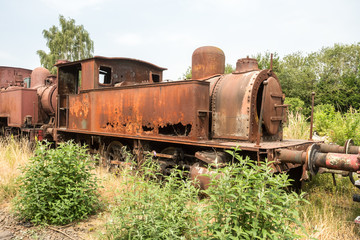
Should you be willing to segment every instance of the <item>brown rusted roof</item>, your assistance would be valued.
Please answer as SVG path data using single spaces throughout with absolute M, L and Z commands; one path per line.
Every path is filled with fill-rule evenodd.
M 76 61 L 63 63 L 55 64 L 56 67 L 71 65 L 75 63 L 79 63 L 87 61 L 96 60 L 105 60 L 114 61 L 118 60 L 131 61 L 138 62 L 144 64 L 149 65 L 153 67 L 157 68 L 160 70 L 167 70 L 167 68 L 163 68 L 156 65 L 142 60 L 130 58 L 120 57 L 110 57 L 98 56 L 94 56 L 94 57 L 86 59 L 84 59 Z

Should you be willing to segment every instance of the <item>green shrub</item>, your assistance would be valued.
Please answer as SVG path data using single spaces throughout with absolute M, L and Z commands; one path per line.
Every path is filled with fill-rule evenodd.
M 288 97 L 286 98 L 285 99 L 285 104 L 289 104 L 290 105 L 288 109 L 289 112 L 301 112 L 303 111 L 305 107 L 305 102 L 298 98 L 294 98 Z
M 299 215 L 296 206 L 305 200 L 300 196 L 294 192 L 287 192 L 286 189 L 290 184 L 287 174 L 281 174 L 273 175 L 271 166 L 264 163 L 260 165 L 247 158 L 243 159 L 237 155 L 233 155 L 238 161 L 238 163 L 216 171 L 211 187 L 204 192 L 210 197 L 207 202 L 205 212 L 206 238 L 217 239 L 290 239 L 299 238 L 295 232 L 302 225 L 299 221 Z
M 93 166 L 85 146 L 80 146 L 71 141 L 64 143 L 60 143 L 56 149 L 50 149 L 50 143 L 38 143 L 36 147 L 34 155 L 26 166 L 22 170 L 22 175 L 18 178 L 21 185 L 18 196 L 14 202 L 15 211 L 19 216 L 36 224 L 57 224 L 62 225 L 78 219 L 83 219 L 95 211 L 98 206 L 97 189 L 96 179 L 91 172 Z
M 184 182 L 181 172 L 174 170 L 170 176 L 162 176 L 164 181 L 155 180 L 154 176 L 157 175 L 158 167 L 148 159 L 148 163 L 142 166 L 150 166 L 139 174 L 130 174 L 126 171 L 127 177 L 127 181 L 122 181 L 122 190 L 118 195 L 117 206 L 113 208 L 111 221 L 107 226 L 107 230 L 106 237 L 110 239 L 179 239 L 190 238 L 195 235 L 197 230 L 196 221 L 195 202 L 197 202 L 198 190 L 189 182 Z
M 331 127 L 334 120 L 336 114 L 340 114 L 341 113 L 336 113 L 334 106 L 329 104 L 323 104 L 315 106 L 314 111 L 314 129 L 321 135 L 326 135 L 328 131 Z
M 354 140 L 355 145 L 359 145 L 360 143 L 360 135 L 358 134 L 360 130 L 360 113 L 354 109 L 350 108 L 346 113 L 342 114 L 339 112 L 337 112 L 329 130 L 328 129 L 328 134 L 332 141 L 332 142 L 336 143 L 340 145 L 344 145 L 346 141 L 346 140 L 351 139 L 350 138 Z
M 213 180 L 211 187 L 203 192 L 207 197 L 199 199 L 199 192 L 190 181 L 184 181 L 181 172 L 174 170 L 170 176 L 162 176 L 163 181 L 155 180 L 154 176 L 159 168 L 154 165 L 137 174 L 125 172 L 128 180 L 121 182 L 122 186 L 117 203 L 113 210 L 110 221 L 107 225 L 107 232 L 104 237 L 108 239 L 292 239 L 298 237 L 295 233 L 300 227 L 296 206 L 304 201 L 300 196 L 293 192 L 289 193 L 285 190 L 290 184 L 286 174 L 273 175 L 271 167 L 265 164 L 259 166 L 248 159 L 243 160 L 238 155 L 234 155 L 238 163 L 217 170 L 211 169 L 217 173 L 211 176 Z M 147 163 L 142 166 L 149 166 Z
M 314 116 L 314 123 L 315 130 L 319 132 L 319 134 L 329 136 L 331 142 L 341 145 L 344 145 L 347 139 L 353 139 L 356 145 L 360 145 L 360 136 L 357 134 L 360 130 L 360 113 L 356 110 L 351 108 L 345 113 L 336 112 L 334 107 L 328 104 L 317 106 Z

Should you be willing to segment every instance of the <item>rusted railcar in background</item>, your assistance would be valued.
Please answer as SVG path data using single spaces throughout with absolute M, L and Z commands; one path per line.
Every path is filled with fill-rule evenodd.
M 0 66 L 0 89 L 6 88 L 12 86 L 24 86 L 24 83 L 28 83 L 32 70 L 28 69 L 12 67 Z
M 221 49 L 214 47 L 200 47 L 192 55 L 192 79 L 183 81 L 163 82 L 162 74 L 165 69 L 144 61 L 126 58 L 114 58 L 96 57 L 74 62 L 58 63 L 58 91 L 56 125 L 48 132 L 53 132 L 55 141 L 73 139 L 88 144 L 93 151 L 105 152 L 108 165 L 122 165 L 124 158 L 121 148 L 125 145 L 141 158 L 144 153 L 152 152 L 160 163 L 165 173 L 176 166 L 190 171 L 190 177 L 200 179 L 200 184 L 205 188 L 209 179 L 200 175 L 207 172 L 207 165 L 219 166 L 231 160 L 225 149 L 241 148 L 241 155 L 248 156 L 258 161 L 272 161 L 274 172 L 289 172 L 298 185 L 301 179 L 307 179 L 307 169 L 316 174 L 318 167 L 351 171 L 359 170 L 359 158 L 356 152 L 337 154 L 341 151 L 336 149 L 336 156 L 332 153 L 324 153 L 327 145 L 312 141 L 283 139 L 283 123 L 286 119 L 286 107 L 279 80 L 272 69 L 259 70 L 256 59 L 246 58 L 237 60 L 236 70 L 229 74 L 224 74 L 225 64 L 225 56 Z M 345 168 L 349 164 L 354 167 Z
M 57 87 L 56 76 L 50 74 L 48 70 L 44 68 L 37 68 L 33 70 L 9 67 L 0 67 L 0 133 L 4 135 L 14 134 L 28 135 L 32 140 L 37 139 L 41 140 L 44 137 L 52 141 L 52 134 L 46 134 L 47 126 L 54 126 L 56 105 Z

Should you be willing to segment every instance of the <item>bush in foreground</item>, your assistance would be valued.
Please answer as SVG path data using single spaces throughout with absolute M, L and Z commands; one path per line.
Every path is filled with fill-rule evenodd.
M 236 163 L 232 165 L 214 171 L 212 185 L 204 193 L 208 196 L 202 199 L 198 197 L 198 191 L 190 181 L 184 181 L 180 173 L 176 170 L 169 176 L 160 176 L 165 181 L 158 181 L 147 176 L 136 174 L 128 175 L 128 181 L 120 182 L 123 186 L 118 194 L 119 198 L 113 210 L 110 221 L 107 225 L 106 239 L 240 239 L 289 239 L 300 238 L 295 233 L 301 226 L 296 206 L 305 201 L 295 192 L 289 192 L 285 190 L 290 184 L 286 174 L 273 175 L 270 166 L 266 164 L 259 165 L 248 159 L 243 159 L 235 154 Z M 154 172 L 159 168 L 154 167 Z
M 223 169 L 216 170 L 212 184 L 205 192 L 209 197 L 206 202 L 205 222 L 207 237 L 217 239 L 289 239 L 300 238 L 296 234 L 296 230 L 301 227 L 298 211 L 295 207 L 305 200 L 295 192 L 289 192 L 285 189 L 291 185 L 286 174 L 272 174 L 272 169 L 269 164 L 262 163 L 261 165 L 247 158 L 243 159 L 234 153 L 234 157 L 238 160 L 235 164 Z
M 97 185 L 96 180 L 91 171 L 93 167 L 89 156 L 86 152 L 86 148 L 70 142 L 60 143 L 56 149 L 50 149 L 50 143 L 37 144 L 34 155 L 26 166 L 22 170 L 22 174 L 18 179 L 21 185 L 18 196 L 14 199 L 14 205 L 15 211 L 19 216 L 36 224 L 55 224 L 59 225 L 66 224 L 72 221 L 84 218 L 95 211 L 98 205 L 97 190 Z

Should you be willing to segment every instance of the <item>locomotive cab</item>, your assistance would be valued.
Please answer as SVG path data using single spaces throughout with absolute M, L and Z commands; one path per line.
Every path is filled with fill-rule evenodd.
M 98 89 L 111 88 L 123 86 L 128 86 L 141 84 L 162 82 L 162 73 L 165 69 L 144 61 L 126 58 L 108 58 L 97 56 L 96 57 L 73 62 L 59 61 L 56 65 L 58 68 L 58 78 L 59 90 L 58 105 L 59 103 L 58 114 L 57 127 L 64 128 L 68 128 L 69 96 L 79 94 Z
M 144 61 L 126 58 L 108 58 L 97 56 L 91 58 L 74 62 L 61 61 L 57 64 L 59 77 L 59 89 L 62 89 L 60 94 L 73 94 L 85 90 L 97 89 L 109 87 L 114 87 L 134 85 L 148 83 L 162 82 L 162 73 L 165 69 Z

